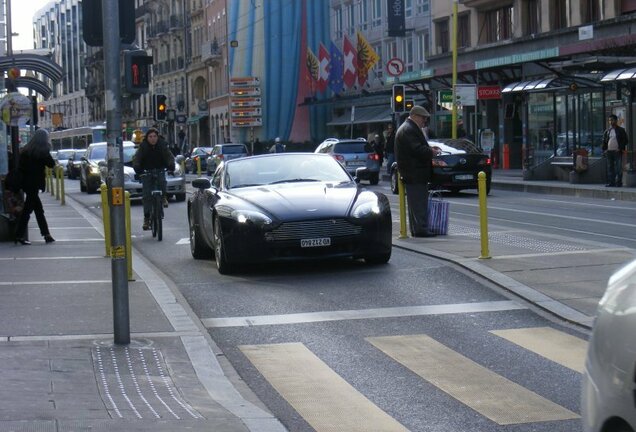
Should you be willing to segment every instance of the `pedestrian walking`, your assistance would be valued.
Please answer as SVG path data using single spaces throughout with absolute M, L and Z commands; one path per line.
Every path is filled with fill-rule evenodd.
M 617 124 L 617 116 L 613 114 L 608 117 L 609 127 L 604 131 L 602 148 L 606 157 L 607 171 L 607 187 L 622 187 L 622 156 L 628 141 L 626 130 Z
M 47 244 L 56 241 L 50 234 L 42 203 L 39 197 L 39 191 L 45 192 L 45 167 L 53 168 L 56 164 L 50 153 L 49 133 L 43 129 L 37 129 L 30 141 L 21 150 L 19 159 L 18 178 L 19 183 L 26 196 L 23 209 L 16 226 L 14 244 L 27 245 L 32 244 L 26 238 L 26 232 L 31 213 L 34 211 L 40 232 Z
M 409 116 L 396 132 L 395 141 L 395 156 L 397 161 L 399 173 L 404 183 L 408 207 L 410 231 L 413 237 L 433 237 L 437 235 L 429 231 L 428 222 L 428 184 L 431 179 L 432 171 L 432 158 L 439 153 L 439 149 L 430 147 L 422 131 L 429 117 L 428 111 L 423 106 L 414 106 L 410 111 Z
M 395 128 L 393 123 L 388 123 L 386 131 L 386 139 L 385 154 L 387 161 L 387 174 L 391 175 L 391 167 L 395 159 Z

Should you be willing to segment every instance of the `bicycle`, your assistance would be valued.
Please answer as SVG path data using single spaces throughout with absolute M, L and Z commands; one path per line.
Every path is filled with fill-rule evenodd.
M 151 201 L 150 222 L 151 230 L 153 238 L 156 237 L 158 241 L 162 241 L 162 221 L 164 217 L 163 204 L 163 192 L 160 187 L 159 183 L 160 175 L 165 176 L 165 169 L 154 169 L 145 171 L 140 176 L 143 182 L 143 177 L 150 177 L 151 185 L 153 189 L 151 191 Z

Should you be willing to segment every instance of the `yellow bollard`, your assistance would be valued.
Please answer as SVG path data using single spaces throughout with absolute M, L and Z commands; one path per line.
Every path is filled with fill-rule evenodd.
M 406 213 L 406 209 L 405 190 L 404 185 L 398 171 L 397 175 L 398 179 L 399 205 L 400 215 L 400 234 L 399 238 L 407 238 L 407 230 Z
M 48 168 L 47 166 L 47 178 L 48 188 L 49 193 L 53 196 L 55 192 L 54 193 L 53 180 L 53 168 Z
M 110 218 L 108 196 L 107 187 L 104 183 L 100 187 L 101 197 L 102 215 L 104 228 L 105 248 L 105 256 L 108 257 L 110 256 L 110 243 L 111 245 L 110 236 Z
M 60 200 L 61 198 L 61 174 L 63 173 L 63 169 L 61 166 L 57 165 L 54 169 L 55 181 L 56 181 L 55 196 L 56 200 Z
M 63 169 L 64 168 L 60 167 L 60 205 L 65 205 L 65 182 Z
M 196 158 L 197 171 L 197 175 L 200 176 L 201 176 L 201 156 L 200 156 Z
M 131 227 L 130 195 L 131 192 L 125 191 L 125 214 L 126 248 L 127 267 L 128 275 L 128 280 L 133 281 L 132 252 Z
M 181 167 L 181 172 L 185 174 L 185 159 L 182 159 L 180 163 Z
M 491 259 L 489 252 L 488 225 L 487 216 L 487 205 L 486 198 L 487 194 L 486 179 L 486 174 L 482 170 L 478 175 L 478 190 L 479 198 L 480 220 L 481 253 L 480 259 Z

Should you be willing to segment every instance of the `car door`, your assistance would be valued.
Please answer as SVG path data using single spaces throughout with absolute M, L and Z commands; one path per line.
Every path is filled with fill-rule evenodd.
M 213 227 L 214 219 L 213 210 L 215 205 L 218 200 L 218 192 L 221 187 L 221 180 L 225 169 L 221 169 L 215 171 L 211 180 L 211 188 L 204 190 L 204 194 L 201 197 L 201 219 L 203 228 L 202 232 L 205 237 L 207 243 L 212 246 L 213 244 Z

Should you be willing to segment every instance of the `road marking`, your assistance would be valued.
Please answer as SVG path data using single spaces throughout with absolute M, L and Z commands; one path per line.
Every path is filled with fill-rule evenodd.
M 407 431 L 407 429 L 360 393 L 301 343 L 286 343 L 284 344 L 258 345 L 246 345 L 239 348 L 274 388 L 317 432 L 346 431 L 350 432 L 387 431 Z
M 229 327 L 243 327 L 269 325 L 280 325 L 304 323 L 347 320 L 432 315 L 506 311 L 526 309 L 526 307 L 509 300 L 500 301 L 452 304 L 400 307 L 354 310 L 328 311 L 273 315 L 268 315 L 237 317 L 211 318 L 201 319 L 202 323 L 208 328 Z
M 536 353 L 543 357 L 575 371 L 581 373 L 583 372 L 588 342 L 576 337 L 549 327 L 542 327 L 540 328 L 531 328 L 500 330 L 494 330 L 490 332 L 526 349 Z
M 18 257 L 0 258 L 0 261 L 13 261 L 34 260 L 68 260 L 91 259 L 104 259 L 104 256 L 47 256 L 45 257 Z
M 583 206 L 586 208 L 593 207 L 606 208 L 610 209 L 614 211 L 619 210 L 628 210 L 632 211 L 636 210 L 636 208 L 632 207 L 619 207 L 615 204 L 609 205 L 597 204 L 586 202 L 578 202 L 558 200 L 548 199 L 529 198 L 528 201 L 536 201 L 554 203 L 571 205 L 576 206 Z
M 579 418 L 578 415 L 495 373 L 458 353 L 426 335 L 409 335 L 405 336 L 370 337 L 365 339 L 377 348 L 415 373 L 469 407 L 498 424 L 503 425 L 574 419 Z
M 110 280 L 75 280 L 53 281 L 48 280 L 36 281 L 24 281 L 4 282 L 0 282 L 0 286 L 7 286 L 30 285 L 35 285 L 44 284 L 48 285 L 73 284 L 86 284 L 109 283 L 113 282 L 109 279 Z
M 176 245 L 181 245 L 188 244 L 189 246 L 190 242 L 190 239 L 188 238 L 183 238 L 176 242 Z

